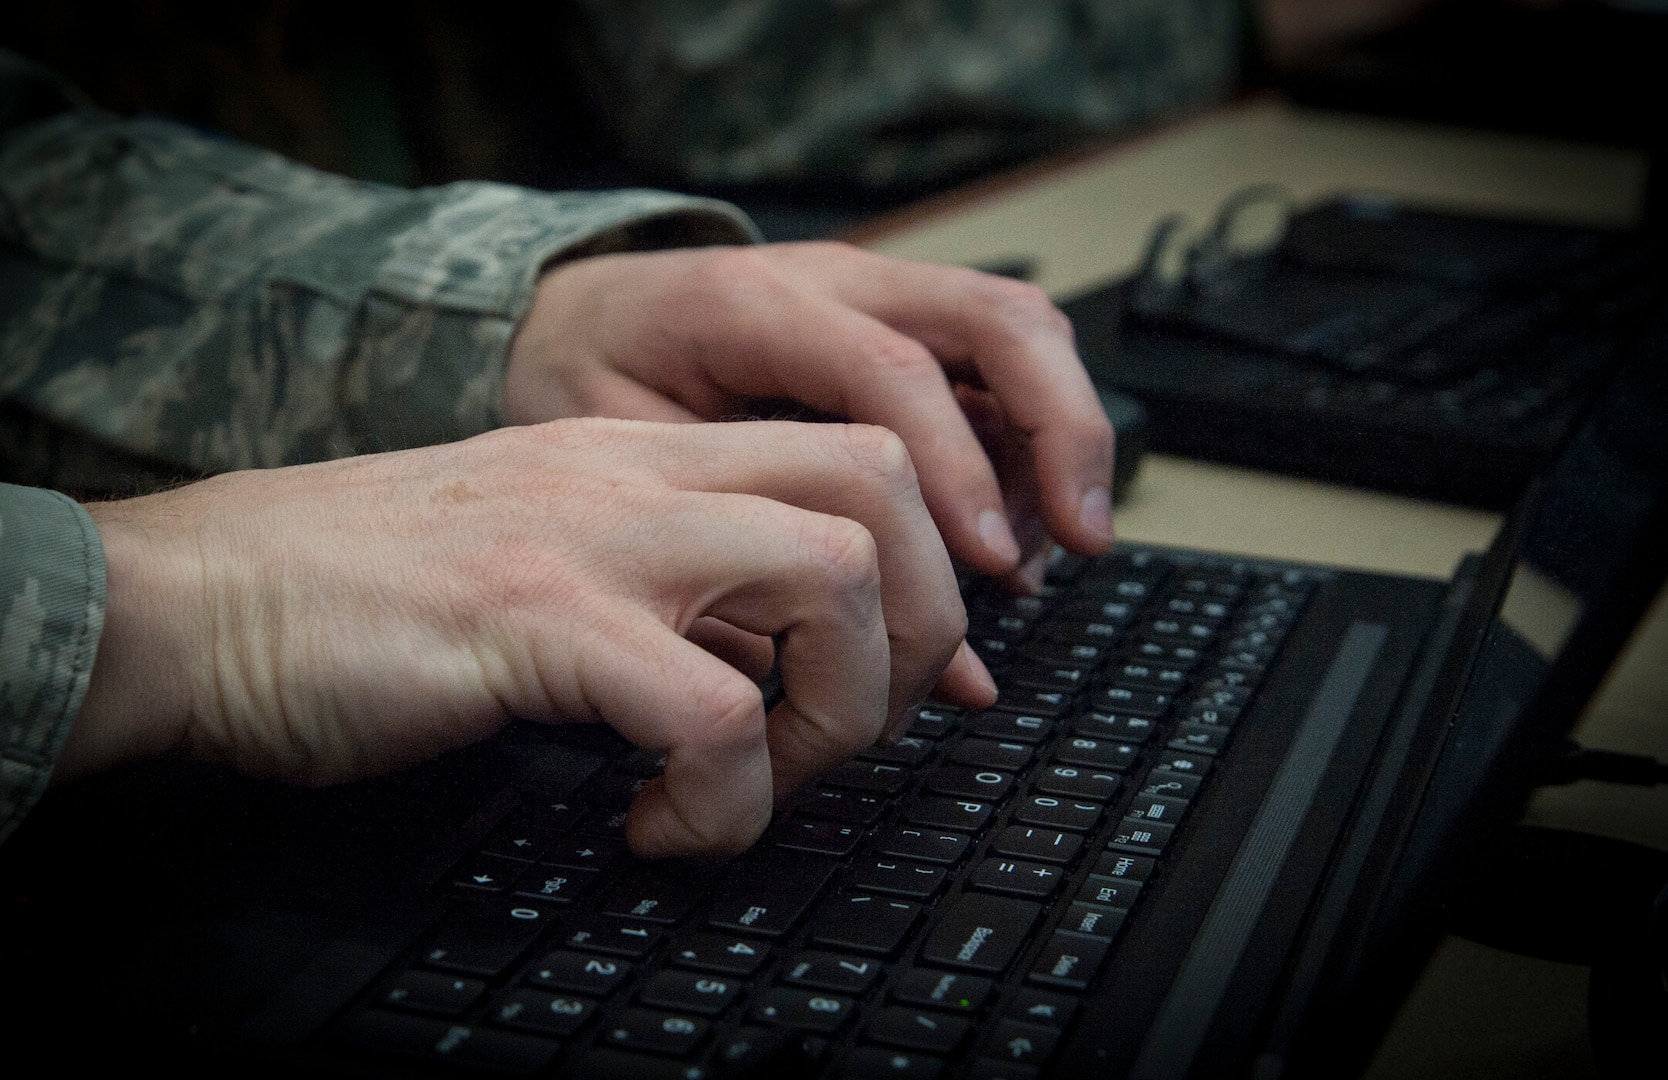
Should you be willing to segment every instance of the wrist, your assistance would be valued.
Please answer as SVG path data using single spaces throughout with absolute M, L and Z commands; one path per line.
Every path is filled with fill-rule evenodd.
M 140 505 L 167 495 L 87 505 L 104 549 L 106 568 L 106 604 L 104 624 L 88 688 L 54 772 L 54 781 L 65 781 L 171 751 L 185 743 L 192 713 L 193 681 L 185 661 L 196 625 L 201 622 L 202 562 L 165 530 L 147 527 Z

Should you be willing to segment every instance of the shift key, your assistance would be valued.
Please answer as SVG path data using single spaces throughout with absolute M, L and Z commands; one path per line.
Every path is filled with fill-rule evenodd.
M 932 964 L 989 974 L 997 974 L 1004 970 L 1024 943 L 1042 911 L 1042 905 L 1031 901 L 968 892 L 952 903 L 931 934 L 921 954 L 923 960 Z

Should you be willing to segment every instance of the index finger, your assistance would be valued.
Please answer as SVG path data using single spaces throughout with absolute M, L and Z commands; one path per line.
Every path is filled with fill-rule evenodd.
M 959 369 L 972 372 L 996 398 L 1008 421 L 1030 440 L 1032 467 L 1049 533 L 1067 547 L 1086 554 L 1104 550 L 1111 540 L 1110 489 L 1114 433 L 1076 351 L 1069 321 L 1037 286 L 970 270 L 890 259 L 849 248 L 837 256 L 821 246 L 792 255 L 824 280 L 844 302 L 926 346 L 953 374 Z M 922 460 L 923 483 L 930 483 L 927 464 Z

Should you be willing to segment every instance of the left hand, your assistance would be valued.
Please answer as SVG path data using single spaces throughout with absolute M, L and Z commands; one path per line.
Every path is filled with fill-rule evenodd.
M 791 399 L 824 413 L 888 428 L 901 437 L 914 462 L 927 508 L 952 554 L 975 569 L 1035 588 L 1048 535 L 1079 554 L 1101 552 L 1111 542 L 1110 485 L 1114 435 L 1073 346 L 1070 323 L 1034 285 L 964 269 L 893 260 L 838 243 L 820 242 L 595 256 L 562 264 L 546 274 L 512 345 L 505 380 L 504 416 L 515 424 L 584 415 L 685 422 L 742 417 L 758 400 Z

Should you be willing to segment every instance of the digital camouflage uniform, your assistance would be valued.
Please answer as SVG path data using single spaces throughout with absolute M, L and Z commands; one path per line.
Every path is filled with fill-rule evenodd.
M 578 76 L 628 157 L 644 167 L 704 184 L 828 181 L 878 187 L 921 185 L 1079 141 L 1226 95 L 1234 85 L 1247 40 L 1249 3 L 1238 0 L 573 0 L 577 29 L 565 42 L 580 60 Z
M 493 427 L 506 349 L 542 266 L 555 257 L 610 250 L 753 240 L 747 220 L 725 204 L 648 191 L 554 195 L 481 182 L 408 192 L 325 175 L 257 150 L 154 120 L 123 120 L 83 106 L 47 73 L 0 51 L 0 479 L 85 492 L 138 489 L 165 477 L 282 465 L 463 438 Z M 104 613 L 104 558 L 90 519 L 74 501 L 53 492 L 0 483 L 0 839 L 38 798 L 86 688 Z
M 126 120 L 94 109 L 46 71 L 0 49 L 0 482 L 0 558 L 0 840 L 40 796 L 85 691 L 102 623 L 105 567 L 96 532 L 84 509 L 46 486 L 86 495 L 133 494 L 167 481 L 235 468 L 267 467 L 459 439 L 496 425 L 503 360 L 540 268 L 558 256 L 757 239 L 750 223 L 725 204 L 650 191 L 550 194 L 477 181 L 410 191 L 342 180 L 249 147 L 153 119 Z M 1232 0 L 720 0 L 575 0 L 586 69 L 632 155 L 707 183 L 824 177 L 877 185 L 929 179 L 1220 95 L 1233 81 L 1241 44 L 1240 6 Z

